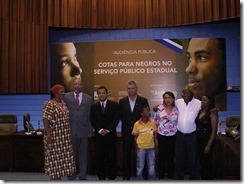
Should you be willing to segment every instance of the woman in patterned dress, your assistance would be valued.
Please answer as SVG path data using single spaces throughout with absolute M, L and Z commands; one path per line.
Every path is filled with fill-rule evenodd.
M 63 86 L 56 84 L 51 89 L 51 100 L 45 103 L 43 110 L 43 114 L 44 130 L 45 130 L 44 137 L 44 153 L 45 159 L 44 166 L 45 174 L 49 176 L 51 180 L 61 180 L 61 177 L 73 174 L 76 170 L 74 159 L 72 146 L 71 142 L 71 138 L 69 120 L 69 111 L 66 105 L 63 100 L 65 94 L 65 90 Z
M 155 116 L 155 120 L 157 124 L 158 128 L 157 134 L 158 144 L 158 165 L 159 179 L 163 179 L 166 172 L 169 179 L 173 179 L 174 177 L 174 166 L 175 144 L 177 128 L 178 114 L 178 109 L 174 106 L 175 97 L 173 93 L 169 91 L 168 91 L 163 94 L 163 104 L 162 104 L 157 107 L 157 111 Z

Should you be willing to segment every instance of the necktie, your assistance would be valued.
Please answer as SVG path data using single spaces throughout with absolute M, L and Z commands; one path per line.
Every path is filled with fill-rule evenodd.
M 105 109 L 104 104 L 103 102 L 102 104 L 102 111 L 104 112 Z
M 78 106 L 79 104 L 79 94 L 76 94 L 76 100 Z

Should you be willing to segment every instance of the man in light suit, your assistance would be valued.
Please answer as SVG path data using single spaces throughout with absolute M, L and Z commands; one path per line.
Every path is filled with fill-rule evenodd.
M 135 122 L 139 120 L 141 116 L 140 115 L 140 107 L 144 105 L 145 105 L 149 107 L 148 101 L 146 98 L 142 97 L 137 94 L 138 87 L 136 81 L 130 80 L 127 84 L 127 86 L 128 96 L 127 96 L 123 98 L 119 101 L 120 120 L 122 121 L 122 131 L 123 151 L 123 180 L 130 180 L 131 174 L 131 154 L 134 142 L 134 137 L 131 133 Z
M 108 89 L 104 86 L 100 86 L 97 90 L 99 100 L 96 104 L 92 105 L 91 111 L 91 115 L 90 117 L 92 125 L 95 130 L 95 155 L 96 161 L 97 173 L 99 180 L 105 180 L 107 176 L 108 180 L 115 180 L 116 176 L 116 145 L 117 137 L 116 128 L 118 124 L 119 120 L 119 108 L 118 103 L 107 99 L 108 93 Z
M 76 79 L 78 80 L 75 80 L 73 85 L 74 91 L 72 92 L 66 93 L 64 98 L 65 102 L 66 103 L 69 110 L 70 116 L 70 125 L 72 142 L 74 153 L 75 158 L 79 157 L 79 175 L 78 173 L 79 180 L 86 180 L 87 160 L 88 143 L 88 139 L 92 134 L 93 129 L 92 128 L 90 121 L 90 112 L 92 101 L 90 96 L 82 92 L 82 82 L 80 79 Z M 76 174 L 73 175 L 68 177 L 68 179 L 72 180 L 76 179 Z

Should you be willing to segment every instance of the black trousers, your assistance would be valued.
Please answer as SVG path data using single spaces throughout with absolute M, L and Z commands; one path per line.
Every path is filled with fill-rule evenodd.
M 196 133 L 187 134 L 185 135 L 177 131 L 176 135 L 175 154 L 175 179 L 178 180 L 183 180 L 184 178 L 184 174 L 185 164 L 184 166 L 185 161 L 188 161 L 190 169 L 190 174 L 189 179 L 194 180 L 198 180 L 200 179 L 199 162 L 197 147 L 197 140 Z
M 114 180 L 116 177 L 116 137 L 108 136 L 107 135 L 105 136 L 96 135 L 95 138 L 95 155 L 97 170 L 97 174 L 99 178 L 100 179 L 104 179 L 107 177 L 109 178 L 107 179 Z
M 123 142 L 122 146 L 123 150 L 123 177 L 128 178 L 132 177 L 131 176 L 131 160 L 132 150 L 134 142 L 134 136 L 130 134 L 124 134 L 124 132 L 122 138 Z
M 158 175 L 160 179 L 163 179 L 165 175 L 166 171 L 168 174 L 168 178 L 173 179 L 174 177 L 174 167 L 175 149 L 175 145 L 176 135 L 170 136 L 163 136 L 159 134 L 157 134 L 158 144 Z

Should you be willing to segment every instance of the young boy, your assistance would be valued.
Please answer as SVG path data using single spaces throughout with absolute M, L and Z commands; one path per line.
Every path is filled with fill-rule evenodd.
M 155 180 L 156 176 L 155 171 L 155 146 L 157 146 L 157 142 L 156 135 L 157 129 L 155 121 L 152 119 L 150 119 L 150 110 L 148 106 L 142 106 L 140 111 L 141 117 L 134 125 L 132 132 L 132 135 L 136 136 L 135 137 L 135 141 L 137 148 L 137 178 L 138 180 L 142 180 L 143 178 L 142 174 L 145 163 L 145 159 L 147 160 L 148 172 L 148 180 Z

